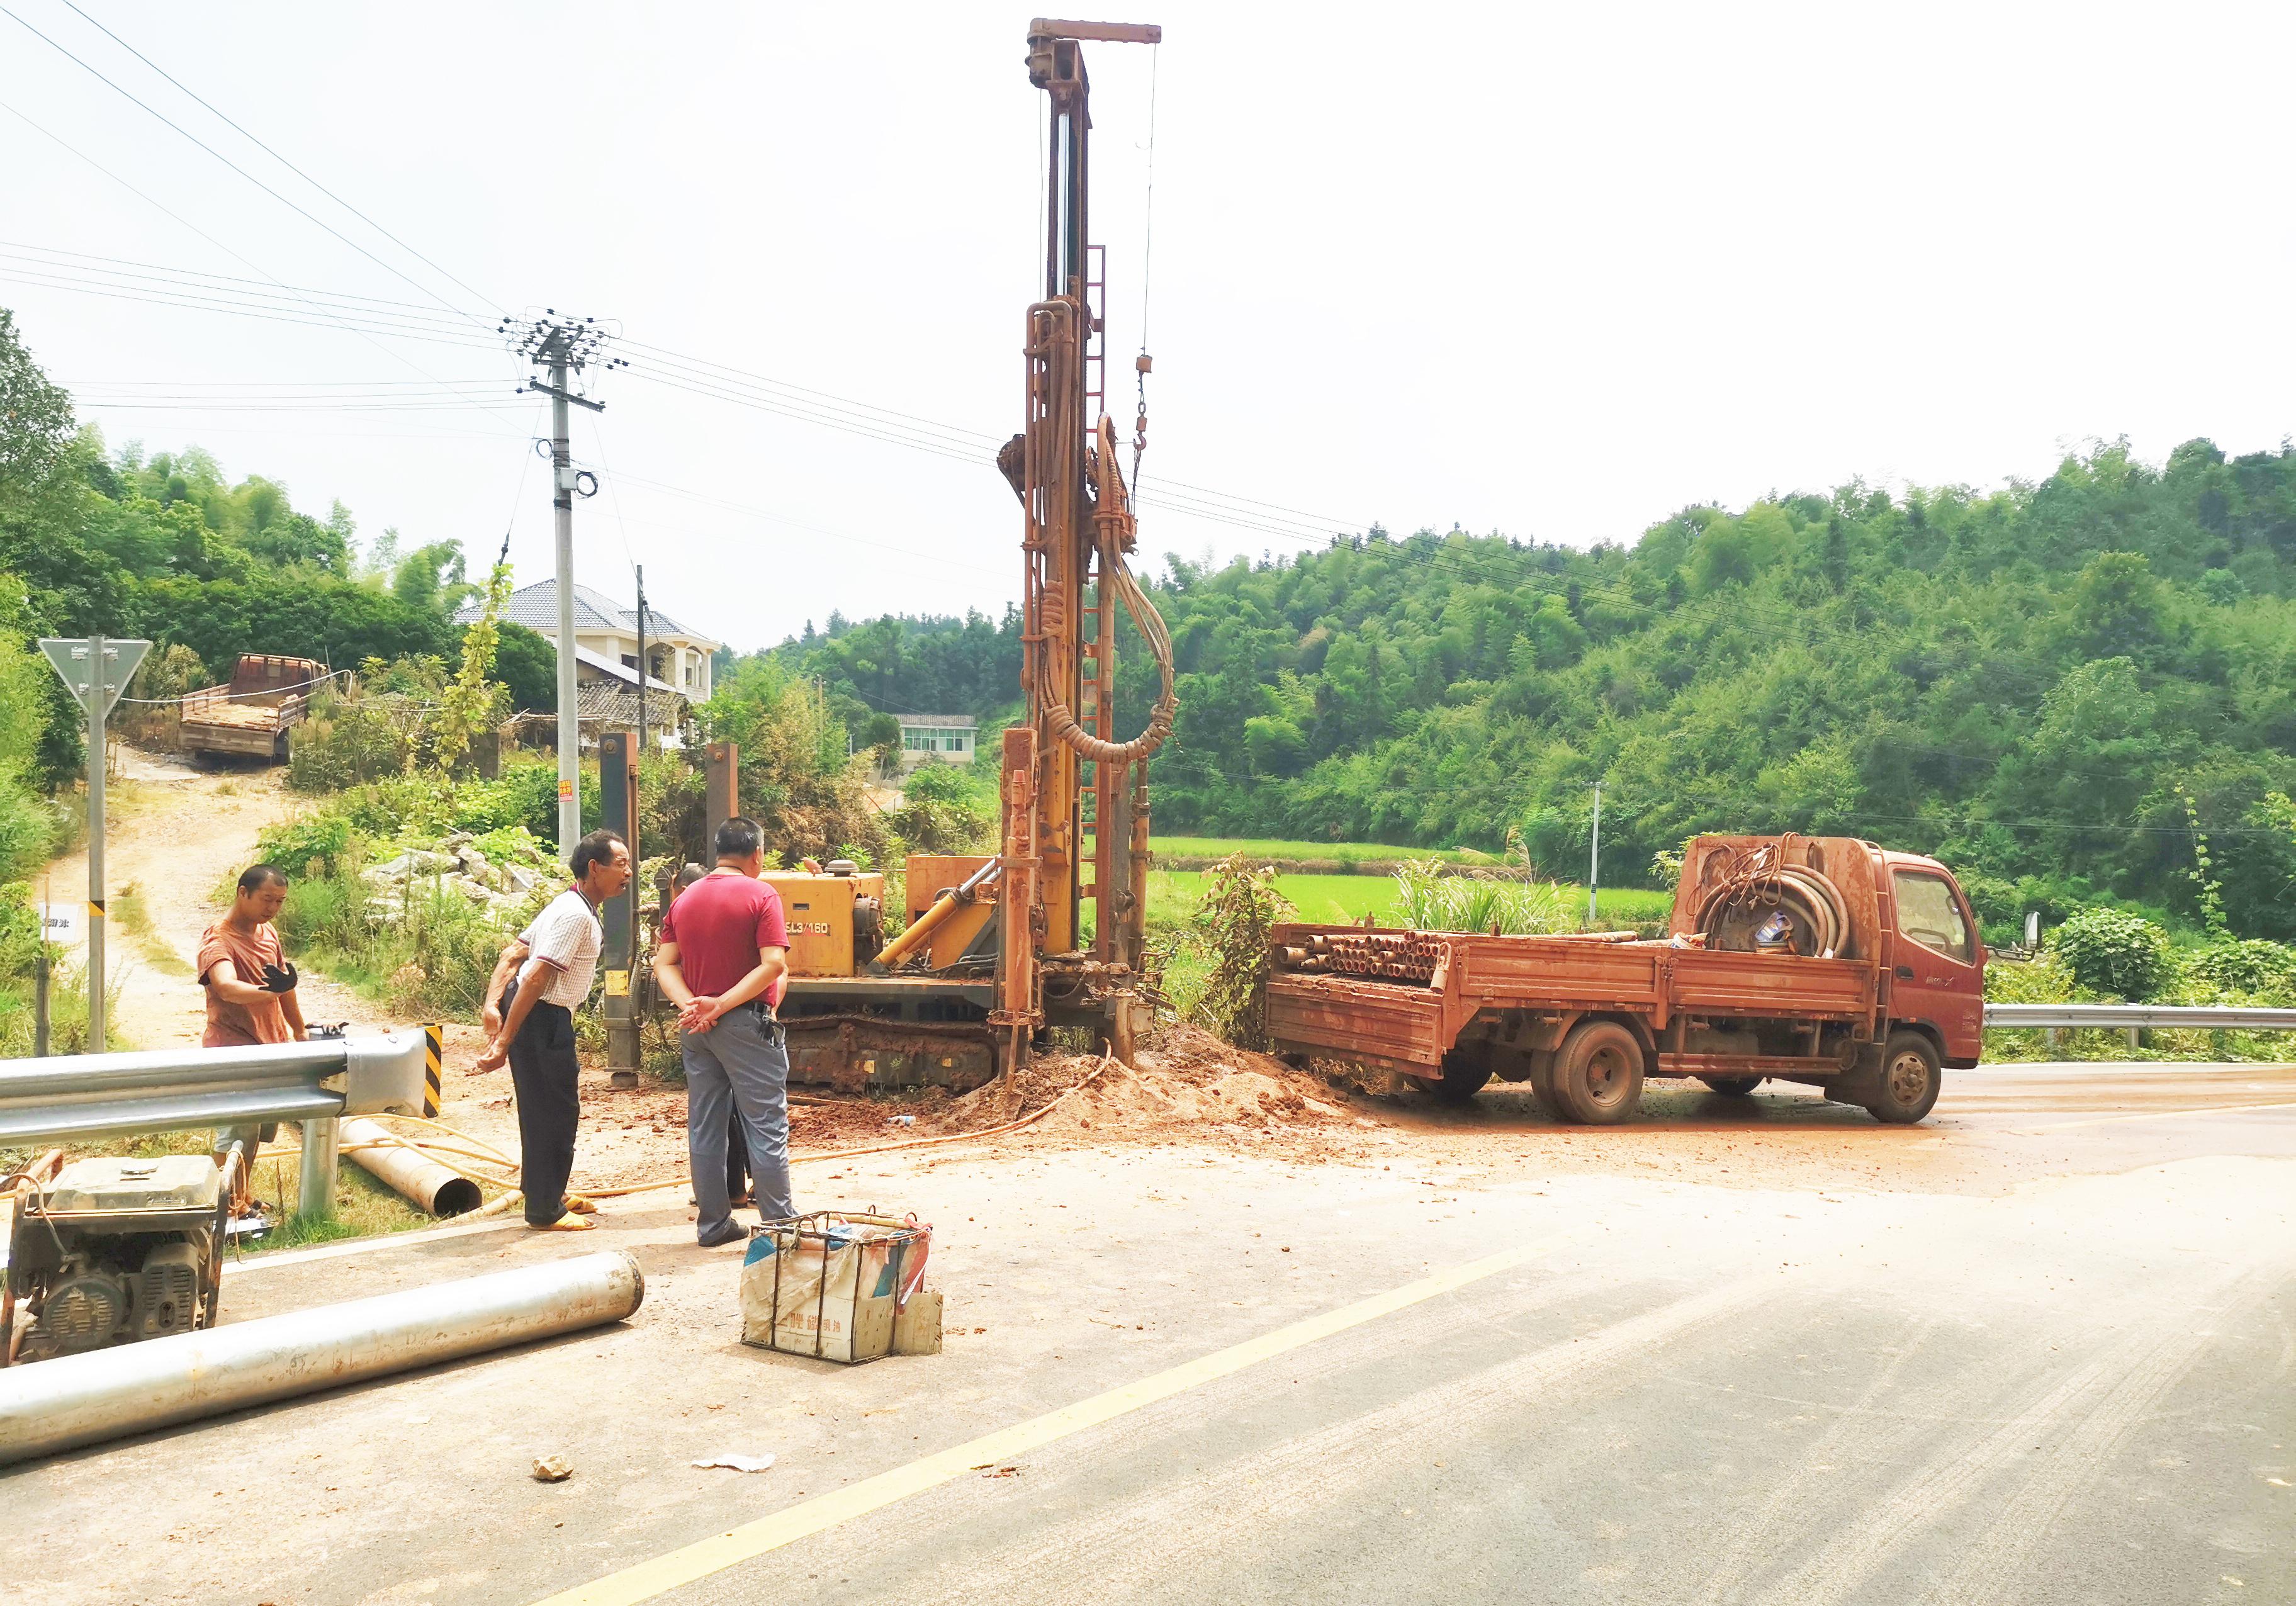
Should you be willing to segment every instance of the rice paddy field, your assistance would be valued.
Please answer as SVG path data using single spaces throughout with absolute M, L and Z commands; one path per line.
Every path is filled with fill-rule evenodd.
M 1377 874 L 1278 873 L 1277 885 L 1299 912 L 1300 918 L 1309 922 L 1352 923 L 1372 914 L 1376 924 L 1392 922 L 1399 891 L 1392 877 Z M 1149 922 L 1152 930 L 1184 923 L 1201 899 L 1210 876 L 1205 871 L 1157 869 L 1150 872 Z M 1671 892 L 1635 889 L 1603 889 L 1596 898 L 1600 922 L 1622 927 L 1666 920 L 1673 901 Z M 1582 887 L 1571 889 L 1582 906 L 1585 894 Z
M 1269 863 L 1330 865 L 1341 873 L 1353 873 L 1357 865 L 1385 865 L 1405 859 L 1437 858 L 1450 864 L 1491 866 L 1499 864 L 1498 856 L 1470 848 L 1414 848 L 1384 844 L 1273 839 L 1220 839 L 1181 836 L 1154 836 L 1150 844 L 1160 863 L 1192 870 L 1241 852 Z

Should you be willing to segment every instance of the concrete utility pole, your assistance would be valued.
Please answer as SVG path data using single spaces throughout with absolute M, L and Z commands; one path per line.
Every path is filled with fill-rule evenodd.
M 1592 824 L 1590 841 L 1589 900 L 1587 922 L 1591 930 L 1597 922 L 1597 890 L 1599 883 L 1599 848 L 1601 787 L 1599 782 L 1594 785 Z
M 104 867 L 105 825 L 106 718 L 152 643 L 145 640 L 110 641 L 99 635 L 84 640 L 45 638 L 38 644 L 87 718 L 86 778 L 89 839 L 88 842 L 87 946 L 88 1052 L 102 1053 L 106 1049 L 105 989 L 106 894 Z
M 557 816 L 560 853 L 566 854 L 581 834 L 578 694 L 577 688 L 571 507 L 576 496 L 595 495 L 596 475 L 571 465 L 569 405 L 603 413 L 605 404 L 571 391 L 570 378 L 596 362 L 608 333 L 594 319 L 562 319 L 548 308 L 543 320 L 530 323 L 504 320 L 502 326 L 514 349 L 549 370 L 549 381 L 530 380 L 523 389 L 551 397 L 553 403 L 553 488 L 555 519 L 555 561 L 559 789 Z M 625 365 L 620 359 L 609 359 L 603 366 Z
M 646 605 L 642 565 L 634 565 L 636 598 L 638 661 L 637 709 L 637 752 L 641 758 L 645 754 L 647 741 L 647 690 L 650 670 L 646 623 Z

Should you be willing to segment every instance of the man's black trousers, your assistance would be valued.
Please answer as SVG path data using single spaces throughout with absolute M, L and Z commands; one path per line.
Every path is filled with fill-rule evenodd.
M 563 1216 L 566 1188 L 571 1169 L 579 1117 L 578 1071 L 572 1013 L 563 1006 L 537 1000 L 509 1047 L 508 1062 L 512 1076 L 521 1150 L 521 1172 L 525 1219 L 536 1227 L 553 1225 Z M 504 994 L 502 1008 L 506 1015 L 516 991 L 515 982 Z

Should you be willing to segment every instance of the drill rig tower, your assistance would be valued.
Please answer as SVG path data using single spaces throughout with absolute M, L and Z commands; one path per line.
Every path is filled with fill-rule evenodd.
M 1026 312 L 1024 428 L 998 454 L 998 465 L 1022 502 L 1024 722 L 1003 733 L 999 854 L 909 856 L 905 868 L 903 929 L 880 946 L 886 878 L 840 859 L 800 872 L 768 872 L 791 919 L 791 979 L 781 1013 L 789 1032 L 793 1079 L 858 1090 L 937 1084 L 959 1091 L 1022 1064 L 1044 1028 L 1085 1028 L 1127 1062 L 1146 1001 L 1141 985 L 1149 836 L 1147 761 L 1171 733 L 1175 709 L 1171 638 L 1123 560 L 1136 547 L 1136 524 L 1105 403 L 1104 274 L 1086 223 L 1091 124 L 1083 42 L 1158 43 L 1158 27 L 1037 20 L 1029 29 L 1029 75 L 1048 95 L 1047 233 L 1042 296 Z M 1160 671 L 1160 691 L 1142 732 L 1119 740 L 1113 697 L 1119 608 L 1129 616 Z M 709 796 L 731 811 L 737 758 L 722 743 L 711 750 Z
M 1144 934 L 1149 833 L 1147 761 L 1170 733 L 1175 710 L 1171 642 L 1160 619 L 1123 561 L 1136 544 L 1136 524 L 1106 407 L 1103 248 L 1090 242 L 1088 208 L 1092 121 L 1083 41 L 1158 44 L 1160 27 L 1037 20 L 1030 24 L 1027 61 L 1031 82 L 1048 94 L 1050 126 L 1044 298 L 1027 310 L 1025 426 L 999 456 L 1023 506 L 1023 685 L 1029 719 L 1004 734 L 1001 943 L 994 1024 L 1001 1032 L 1004 1067 L 1024 1061 L 1032 1031 L 1045 1025 L 1090 1026 L 1124 1060 L 1131 1057 Z M 1143 732 L 1118 740 L 1113 693 L 1119 603 L 1159 662 L 1161 691 Z

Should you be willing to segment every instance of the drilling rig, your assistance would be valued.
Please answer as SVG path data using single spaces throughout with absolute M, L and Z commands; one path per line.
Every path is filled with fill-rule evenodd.
M 1104 248 L 1091 242 L 1088 211 L 1091 124 L 1085 42 L 1159 44 L 1160 27 L 1037 20 L 1028 29 L 1029 78 L 1047 95 L 1046 233 L 1042 294 L 1026 311 L 1024 423 L 996 459 L 1022 504 L 1022 673 L 1027 717 L 1001 736 L 1001 850 L 994 856 L 914 856 L 906 862 L 905 923 L 897 937 L 875 947 L 883 881 L 839 861 L 816 873 L 767 874 L 783 897 L 792 938 L 791 979 L 783 1007 L 795 1078 L 857 1089 L 933 1083 L 961 1089 L 1019 1067 L 1048 1028 L 1082 1028 L 1127 1063 L 1148 1005 L 1142 974 L 1149 850 L 1148 761 L 1170 733 L 1177 706 L 1170 635 L 1124 561 L 1137 544 L 1135 516 L 1107 405 Z M 1160 689 L 1142 731 L 1119 739 L 1114 694 L 1119 608 L 1159 667 Z M 713 776 L 711 795 L 733 796 L 734 785 Z

